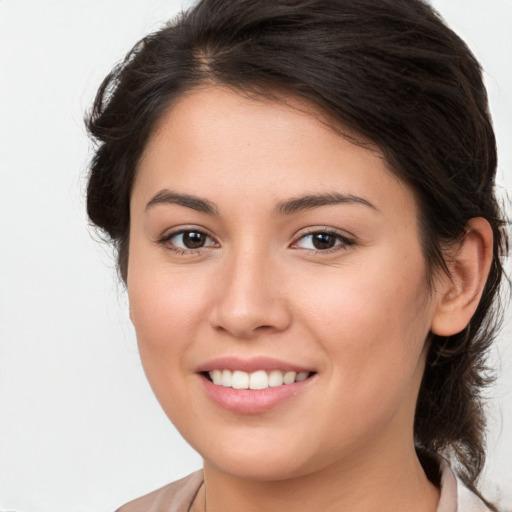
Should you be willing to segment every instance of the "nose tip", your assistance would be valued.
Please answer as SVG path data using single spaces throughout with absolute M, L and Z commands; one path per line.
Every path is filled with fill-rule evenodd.
M 245 265 L 243 271 L 233 272 L 229 279 L 224 280 L 218 287 L 210 317 L 210 324 L 217 330 L 230 333 L 234 337 L 246 339 L 256 337 L 260 334 L 268 334 L 285 330 L 291 324 L 291 312 L 282 287 L 268 272 L 259 271 L 255 268 L 251 268 Z
M 238 338 L 249 338 L 257 336 L 259 334 L 278 332 L 284 330 L 288 322 L 283 314 L 279 314 L 275 306 L 271 314 L 266 313 L 261 309 L 257 310 L 254 308 L 243 308 L 239 305 L 229 309 L 224 307 L 221 311 L 219 307 L 212 319 L 212 325 L 218 330 L 228 332 Z

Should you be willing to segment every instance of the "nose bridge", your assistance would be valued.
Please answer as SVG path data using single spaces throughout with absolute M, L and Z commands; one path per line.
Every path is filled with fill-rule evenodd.
M 216 283 L 218 288 L 212 309 L 211 322 L 215 328 L 226 331 L 237 337 L 254 337 L 258 332 L 279 331 L 285 329 L 291 320 L 287 300 L 283 288 L 280 284 L 278 264 L 266 248 L 249 240 L 232 250 L 223 263 L 223 270 Z

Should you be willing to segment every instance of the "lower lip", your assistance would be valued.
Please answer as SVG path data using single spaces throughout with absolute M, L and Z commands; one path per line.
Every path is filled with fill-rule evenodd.
M 300 382 L 268 388 L 260 390 L 239 389 L 235 389 L 214 384 L 204 376 L 200 375 L 206 393 L 211 400 L 222 408 L 235 412 L 243 414 L 258 414 L 272 409 L 302 392 L 310 385 L 315 378 L 314 375 Z

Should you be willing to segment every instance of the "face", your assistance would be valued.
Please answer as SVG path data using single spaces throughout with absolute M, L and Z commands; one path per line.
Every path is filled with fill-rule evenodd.
M 251 99 L 221 88 L 207 88 L 184 95 L 163 117 L 149 141 L 141 161 L 132 194 L 128 276 L 127 281 L 131 316 L 137 335 L 143 365 L 152 388 L 167 415 L 190 444 L 204 457 L 206 463 L 226 473 L 257 479 L 280 479 L 311 473 L 331 466 L 340 469 L 413 446 L 414 408 L 424 367 L 426 341 L 435 311 L 426 280 L 426 271 L 418 234 L 417 212 L 412 192 L 391 173 L 380 153 L 349 143 L 296 100 L 288 98 L 287 104 Z

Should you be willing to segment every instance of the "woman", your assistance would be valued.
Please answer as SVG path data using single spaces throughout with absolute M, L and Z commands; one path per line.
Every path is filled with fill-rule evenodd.
M 127 286 L 132 318 L 146 375 L 167 416 L 204 459 L 204 470 L 120 508 L 122 512 L 154 511 L 307 510 L 452 511 L 497 510 L 480 496 L 475 485 L 484 463 L 481 391 L 487 382 L 485 355 L 497 326 L 494 303 L 502 274 L 505 237 L 493 190 L 497 154 L 479 65 L 465 44 L 420 0 L 253 1 L 205 0 L 160 31 L 142 40 L 102 84 L 87 126 L 98 144 L 92 164 L 88 190 L 88 212 L 92 221 L 109 235 L 118 250 L 120 273 Z

